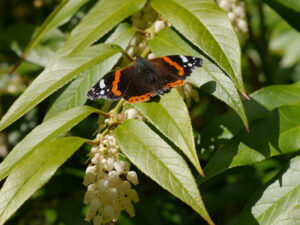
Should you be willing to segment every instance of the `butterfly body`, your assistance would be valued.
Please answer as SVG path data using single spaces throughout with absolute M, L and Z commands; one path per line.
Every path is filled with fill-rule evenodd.
M 150 100 L 152 97 L 163 94 L 169 91 L 172 87 L 181 86 L 185 83 L 186 77 L 190 75 L 195 68 L 202 66 L 202 59 L 196 57 L 179 55 L 175 55 L 171 56 L 167 56 L 155 58 L 147 60 L 140 57 L 137 57 L 136 61 L 131 65 L 106 75 L 88 92 L 88 99 L 95 100 L 99 98 L 103 98 L 111 100 L 118 100 L 122 98 L 129 103 L 141 102 Z

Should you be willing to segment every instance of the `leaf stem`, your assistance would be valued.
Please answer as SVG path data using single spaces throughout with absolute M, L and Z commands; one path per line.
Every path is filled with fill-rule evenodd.
M 110 114 L 101 110 L 98 110 L 97 113 L 102 116 L 106 117 L 110 117 Z
M 151 50 L 150 47 L 148 47 L 145 49 L 144 50 L 141 54 L 141 57 L 144 58 L 148 55 Z
M 124 104 L 124 100 L 121 99 L 118 103 L 114 108 L 115 109 L 113 109 L 108 113 L 112 116 L 113 120 L 112 124 L 114 124 L 118 122 L 118 113 L 120 109 L 123 105 Z

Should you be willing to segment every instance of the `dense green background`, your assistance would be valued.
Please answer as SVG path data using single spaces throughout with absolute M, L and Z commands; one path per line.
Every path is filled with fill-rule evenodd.
M 245 1 L 249 26 L 249 34 L 241 39 L 241 67 L 245 89 L 253 101 L 244 103 L 250 130 L 248 135 L 244 126 L 247 122 L 236 88 L 243 93 L 243 87 L 238 66 L 231 66 L 235 58 L 239 58 L 239 51 L 232 52 L 217 41 L 210 50 L 198 44 L 207 33 L 205 25 L 197 35 L 190 35 L 184 24 L 189 22 L 189 15 L 183 11 L 176 14 L 167 10 L 175 4 L 173 0 L 164 1 L 152 0 L 152 7 L 169 20 L 174 27 L 163 30 L 148 45 L 156 56 L 171 54 L 208 55 L 214 62 L 207 61 L 200 73 L 198 70 L 189 82 L 202 88 L 194 89 L 193 98 L 185 98 L 188 111 L 180 112 L 184 116 L 190 114 L 196 146 L 191 145 L 191 136 L 178 140 L 156 117 L 156 106 L 135 106 L 150 122 L 153 130 L 172 141 L 172 148 L 181 148 L 190 161 L 186 160 L 196 178 L 203 201 L 209 214 L 216 224 L 276 224 L 283 220 L 299 223 L 299 173 L 300 107 L 300 14 L 300 7 L 296 0 L 292 1 L 266 0 Z M 7 159 L 6 164 L 0 164 L 0 179 L 10 175 L 5 182 L 15 184 L 24 182 L 20 173 L 26 175 L 43 163 L 31 165 L 28 160 L 11 173 L 9 165 L 19 159 L 35 145 L 31 141 L 46 128 L 54 129 L 55 133 L 44 133 L 38 143 L 44 147 L 29 156 L 36 160 L 38 154 L 49 154 L 54 145 L 56 151 L 52 153 L 68 160 L 56 172 L 49 182 L 33 195 L 14 215 L 6 224 L 41 224 L 70 225 L 89 224 L 83 220 L 86 207 L 82 202 L 86 188 L 82 184 L 89 146 L 85 145 L 77 152 L 76 147 L 83 145 L 84 139 L 69 137 L 46 143 L 72 128 L 68 135 L 92 139 L 97 126 L 96 114 L 86 117 L 96 110 L 90 107 L 75 108 L 59 116 L 70 119 L 71 123 L 58 122 L 55 114 L 85 103 L 85 90 L 114 67 L 121 56 L 117 48 L 112 49 L 107 45 L 98 45 L 85 50 L 92 42 L 115 42 L 125 49 L 135 32 L 130 23 L 143 29 L 143 24 L 138 24 L 135 18 L 147 20 L 139 15 L 129 17 L 143 6 L 143 1 L 128 1 L 128 6 L 124 5 L 122 16 L 116 12 L 113 16 L 96 1 L 83 1 L 65 15 L 51 21 L 49 28 L 58 26 L 65 19 L 69 19 L 62 26 L 51 31 L 28 47 L 35 29 L 40 26 L 59 3 L 54 0 L 36 1 L 11 0 L 0 2 L 0 119 L 16 99 L 22 94 L 8 120 L 0 125 L 6 129 L 0 133 L 1 161 L 5 155 L 5 150 L 15 149 L 14 155 Z M 136 216 L 132 219 L 124 212 L 117 223 L 125 225 L 144 224 L 173 224 L 196 225 L 206 223 L 194 210 L 162 188 L 148 177 L 139 172 L 139 184 L 136 188 L 141 201 L 135 205 Z M 126 128 L 134 137 L 152 130 L 137 122 L 128 122 L 116 132 L 121 145 L 126 141 Z M 178 92 L 173 92 L 163 99 L 159 110 L 169 109 L 178 103 L 185 109 L 183 101 L 176 102 Z M 257 203 L 267 201 L 271 195 L 271 188 L 281 196 L 277 202 L 263 208 Z M 31 52 L 12 75 L 7 73 L 18 61 L 26 46 Z M 92 35 L 88 36 L 81 29 L 95 22 L 94 32 L 103 32 L 100 41 Z M 195 146 L 201 165 L 207 177 L 202 178 L 197 171 L 198 166 L 192 151 Z M 21 193 L 29 193 L 34 186 L 31 182 L 20 191 L 20 198 L 28 198 Z M 75 27 L 92 7 L 94 11 L 80 27 Z M 23 92 L 42 71 L 40 76 L 30 88 L 37 93 Z M 63 90 L 56 91 L 80 73 L 79 77 Z M 87 101 L 88 105 L 100 107 L 105 103 L 101 100 L 94 103 Z M 210 14 L 198 13 L 201 20 L 210 19 Z M 165 119 L 180 117 L 171 110 L 175 114 L 163 114 Z M 60 48 L 74 27 L 70 41 Z M 96 62 L 102 62 L 87 73 L 87 68 Z M 24 139 L 23 138 L 45 120 L 44 124 Z M 235 34 L 229 28 L 222 31 L 230 36 Z M 227 78 L 217 65 L 221 66 L 234 83 Z M 186 129 L 189 133 L 189 127 L 177 127 L 172 124 L 178 131 Z M 151 170 L 148 174 L 136 160 L 135 164 L 151 177 Z M 192 29 L 200 29 L 201 24 L 194 23 Z M 59 47 L 55 59 L 48 60 Z M 110 9 L 123 6 L 116 2 Z M 185 2 L 192 7 L 195 1 L 190 0 Z M 166 144 L 158 137 L 159 146 Z M 51 169 L 51 159 L 51 153 L 47 162 Z M 233 46 L 238 45 L 237 41 L 229 41 Z M 124 58 L 118 66 L 126 65 Z M 62 58 L 71 53 L 75 53 L 72 57 Z M 54 81 L 47 81 L 50 73 Z M 68 151 L 60 151 L 68 144 Z M 65 80 L 54 80 L 62 75 Z M 127 23 L 114 28 L 122 21 Z M 50 89 L 47 94 L 43 94 L 46 88 Z M 2 193 L 12 189 L 3 188 Z M 216 91 L 214 82 L 219 83 Z M 142 132 L 134 132 L 138 127 Z M 43 71 L 48 62 L 49 68 Z M 226 20 L 222 26 L 229 25 Z M 288 204 L 291 208 L 281 207 Z M 106 14 L 110 19 L 104 20 Z M 128 155 L 136 153 L 127 151 Z M 55 73 L 51 65 L 55 65 Z M 48 169 L 49 173 L 56 171 Z M 256 219 L 250 213 L 251 209 Z

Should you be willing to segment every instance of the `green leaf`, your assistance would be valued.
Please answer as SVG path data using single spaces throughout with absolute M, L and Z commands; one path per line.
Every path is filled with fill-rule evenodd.
M 283 68 L 289 68 L 298 65 L 299 62 L 300 64 L 300 33 L 293 29 L 286 29 L 288 30 L 281 31 L 274 35 L 272 35 L 272 39 L 270 41 L 270 49 L 280 55 L 282 58 L 279 65 Z
M 40 43 L 35 44 L 26 55 L 26 61 L 28 61 L 44 67 L 47 63 L 50 57 L 52 57 L 58 48 L 65 40 L 65 36 L 62 32 L 57 29 L 53 29 L 47 33 L 43 39 Z M 30 41 L 36 27 L 32 25 L 28 24 L 12 24 L 0 33 L 0 45 L 9 47 L 13 51 L 20 57 L 24 57 L 23 53 L 26 47 Z M 22 35 L 19 34 L 22 33 Z
M 76 76 L 85 70 L 91 68 L 94 64 L 99 63 L 120 51 L 121 50 L 117 48 L 113 48 L 108 44 L 99 44 L 91 47 L 70 57 L 66 57 L 61 59 L 55 64 L 46 68 L 31 84 L 26 90 L 13 104 L 8 111 L 4 116 L 0 122 L 0 130 L 5 128 L 23 115 L 51 94 L 64 85 L 70 81 Z
M 28 155 L 37 148 L 46 143 L 58 137 L 63 134 L 81 121 L 92 113 L 99 111 L 94 108 L 87 106 L 82 106 L 80 107 L 74 108 L 67 111 L 61 113 L 51 118 L 45 122 L 40 125 L 36 127 L 23 139 L 19 142 L 7 156 L 4 160 L 0 165 L 0 180 L 4 179 L 10 172 L 18 162 Z
M 246 114 L 249 122 L 256 120 L 263 117 L 270 111 L 281 106 L 293 104 L 297 104 L 300 100 L 300 82 L 288 85 L 275 85 L 260 89 L 251 95 L 251 101 L 245 101 Z M 207 126 L 201 133 L 201 143 L 202 147 L 207 147 L 215 144 L 210 142 L 210 140 L 215 139 L 225 139 L 227 140 L 242 130 L 244 130 L 243 125 L 237 115 L 232 111 L 230 111 L 214 121 Z M 250 133 L 252 132 L 250 129 Z
M 122 151 L 139 169 L 164 188 L 174 195 L 179 198 L 191 207 L 203 217 L 209 224 L 213 224 L 206 210 L 195 181 L 191 172 L 183 158 L 166 143 L 143 122 L 136 120 L 128 120 L 116 128 L 115 132 L 118 143 Z
M 189 114 L 188 110 L 182 98 L 176 89 L 173 89 L 170 93 L 160 97 L 161 99 L 159 103 L 155 102 L 138 104 L 134 104 L 134 107 L 148 120 L 160 131 L 176 145 L 185 154 L 195 167 L 202 176 L 204 175 L 200 165 L 195 147 L 194 141 L 194 137 Z
M 238 219 L 234 224 L 238 225 L 241 224 L 245 225 L 256 224 L 270 224 L 275 225 L 284 224 L 286 225 L 291 224 L 299 224 L 300 220 L 299 214 L 300 210 L 299 206 L 300 198 L 300 156 L 297 156 L 288 163 L 285 166 L 282 174 L 279 175 L 274 182 L 263 189 L 259 191 L 253 196 L 240 215 Z
M 300 12 L 300 1 L 298 0 L 276 0 L 279 2 L 287 7 L 288 7 L 293 10 L 299 12 Z
M 270 157 L 282 154 L 288 154 L 300 151 L 300 103 L 297 104 L 281 106 L 267 113 L 265 117 L 256 120 L 250 123 L 250 135 L 243 131 L 240 132 L 231 139 L 225 146 L 218 150 L 208 163 L 205 169 L 204 169 L 207 179 L 227 169 L 232 168 L 237 166 L 250 165 Z
M 287 22 L 293 27 L 297 30 L 300 31 L 300 22 L 299 18 L 300 16 L 300 12 L 299 8 L 292 9 L 287 7 L 284 5 L 278 0 L 265 0 L 263 1 L 267 4 L 283 18 Z M 290 2 L 286 4 L 291 4 Z M 299 5 L 299 0 L 298 3 Z M 294 11 L 295 10 L 297 11 Z
M 24 54 L 26 54 L 34 48 L 46 34 L 48 32 L 52 29 L 62 24 L 63 23 L 67 22 L 68 18 L 69 18 L 83 5 L 90 0 L 63 0 L 52 12 L 44 22 L 40 28 L 36 31 L 32 39 L 28 45 L 24 52 Z
M 8 177 L 3 186 L 0 192 L 0 224 L 2 225 L 24 202 L 50 179 L 58 168 L 82 145 L 87 140 L 77 137 L 66 137 L 54 141 L 41 146 L 38 148 L 27 157 L 18 163 Z
M 241 73 L 241 52 L 238 39 L 228 18 L 225 12 L 219 8 L 214 0 L 203 0 L 199 1 L 189 0 L 166 0 L 162 1 L 158 0 L 152 0 L 151 3 L 153 8 L 164 17 L 186 38 L 198 47 L 210 57 L 229 75 L 238 89 L 243 93 L 245 92 Z
M 248 128 L 248 124 L 244 108 L 239 95 L 234 85 L 230 79 L 214 64 L 210 62 L 207 58 L 196 51 L 177 34 L 173 31 L 168 28 L 161 31 L 149 44 L 152 51 L 156 56 L 162 56 L 175 54 L 179 54 L 195 56 L 199 57 L 204 59 L 203 68 L 197 69 L 193 72 L 191 76 L 187 80 L 198 87 L 203 86 L 202 89 L 212 95 L 224 102 L 236 111 L 243 121 L 244 125 Z M 202 85 L 207 84 L 204 86 Z
M 62 56 L 66 56 L 82 50 L 86 48 L 95 42 L 102 37 L 115 26 L 127 17 L 136 12 L 142 8 L 146 2 L 146 0 L 102 0 L 97 3 L 93 7 L 90 11 L 73 31 L 64 46 L 62 46 L 53 59 L 53 61 L 57 61 Z
M 118 61 L 122 55 L 120 52 L 115 55 L 110 57 L 94 67 L 86 74 L 85 73 L 81 75 L 73 81 L 59 96 L 51 106 L 46 115 L 45 120 L 59 112 L 81 105 L 85 104 L 87 97 L 87 93 L 95 83 L 99 81 L 105 74 L 109 72 Z M 107 39 L 106 43 L 113 43 L 117 44 L 125 50 L 136 31 L 133 27 L 128 24 L 122 23 L 117 28 L 111 36 Z

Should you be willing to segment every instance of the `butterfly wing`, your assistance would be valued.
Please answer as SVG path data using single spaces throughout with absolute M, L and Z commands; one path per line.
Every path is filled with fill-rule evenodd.
M 151 81 L 149 76 L 150 70 L 143 71 L 139 71 L 136 67 L 136 63 L 131 66 L 124 68 L 108 74 L 101 79 L 88 93 L 88 98 L 91 100 L 95 100 L 100 98 L 104 98 L 110 100 L 118 100 L 122 98 L 131 103 L 136 102 L 147 101 L 153 94 L 155 87 Z
M 88 99 L 95 100 L 99 98 L 103 98 L 111 100 L 117 100 L 122 98 L 130 103 L 148 101 L 151 97 L 168 92 L 170 88 L 183 85 L 187 76 L 189 76 L 195 68 L 202 66 L 202 59 L 196 57 L 179 55 L 170 55 L 172 56 L 167 56 L 146 60 L 139 58 L 139 61 L 130 66 L 108 74 L 101 79 L 88 93 Z M 137 64 L 141 65 L 138 68 Z
M 121 99 L 121 96 L 119 96 L 115 95 L 112 91 L 113 85 L 113 83 L 115 79 L 115 74 L 117 71 L 116 72 L 112 72 L 106 75 L 96 83 L 88 93 L 87 95 L 89 99 L 94 101 L 100 98 L 104 98 L 110 100 L 116 100 Z
M 174 87 L 183 85 L 187 77 L 191 75 L 192 71 L 196 68 L 201 67 L 203 63 L 203 59 L 191 56 L 175 55 L 160 57 L 149 60 L 151 66 L 158 78 L 158 85 L 157 89 L 161 92 L 163 92 L 167 89 Z

